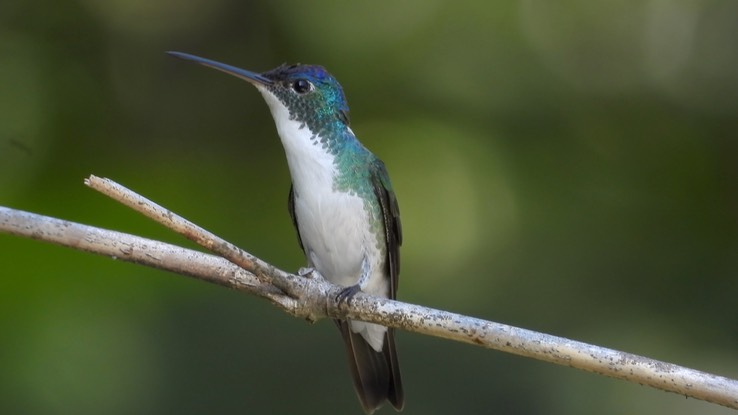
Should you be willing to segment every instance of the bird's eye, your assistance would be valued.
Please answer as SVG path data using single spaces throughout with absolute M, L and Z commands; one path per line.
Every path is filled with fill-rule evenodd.
M 304 79 L 299 79 L 295 81 L 294 81 L 291 86 L 294 91 L 299 94 L 304 94 L 311 91 L 313 87 L 313 85 L 308 81 Z

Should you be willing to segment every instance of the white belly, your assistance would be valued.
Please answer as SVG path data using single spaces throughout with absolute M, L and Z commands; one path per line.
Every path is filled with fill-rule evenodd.
M 363 201 L 358 197 L 343 193 L 328 193 L 321 196 L 301 194 L 296 190 L 295 209 L 301 238 L 309 265 L 318 271 L 324 278 L 335 284 L 348 287 L 357 284 L 362 274 L 363 266 L 370 266 L 371 274 L 362 292 L 385 297 L 389 297 L 389 278 L 384 275 L 383 253 L 377 248 L 377 238 L 370 230 Z M 349 321 L 352 331 L 360 333 L 375 350 L 381 351 L 386 328 L 379 325 L 357 321 Z
M 363 200 L 357 196 L 346 193 L 307 191 L 296 189 L 295 208 L 301 238 L 309 265 L 317 270 L 330 282 L 343 286 L 350 286 L 358 283 L 362 272 L 362 265 L 366 262 L 378 275 L 372 275 L 364 292 L 387 296 L 386 288 L 376 283 L 384 281 L 382 273 L 383 269 L 375 235 L 371 232 L 368 214 L 365 209 Z
M 277 125 L 286 153 L 294 190 L 294 207 L 301 239 L 309 265 L 321 273 L 329 281 L 340 286 L 350 286 L 358 283 L 362 273 L 362 266 L 368 266 L 372 272 L 363 291 L 371 294 L 389 296 L 389 283 L 384 275 L 384 252 L 380 251 L 378 241 L 370 226 L 373 220 L 365 208 L 363 199 L 358 196 L 334 190 L 334 178 L 337 173 L 334 164 L 334 155 L 329 154 L 322 146 L 311 139 L 311 133 L 294 121 L 282 119 Z
M 333 185 L 335 174 L 334 157 L 312 138 L 312 134 L 304 125 L 293 120 L 284 105 L 264 88 L 260 88 L 272 112 L 287 158 L 294 190 L 294 207 L 301 239 L 309 265 L 315 269 L 330 282 L 345 287 L 357 284 L 365 271 L 369 273 L 362 285 L 362 292 L 387 298 L 390 292 L 389 277 L 385 275 L 384 258 L 386 254 L 378 239 L 384 236 L 372 233 L 370 223 L 382 218 L 371 218 L 360 197 L 343 192 L 334 192 Z M 350 325 L 353 332 L 360 333 L 375 350 L 380 351 L 387 328 L 378 325 L 351 320 Z

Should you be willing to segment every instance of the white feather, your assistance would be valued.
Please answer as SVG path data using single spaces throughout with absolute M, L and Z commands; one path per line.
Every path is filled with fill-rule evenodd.
M 309 264 L 330 282 L 346 287 L 357 284 L 362 274 L 362 265 L 365 261 L 370 271 L 369 278 L 361 290 L 367 293 L 385 297 L 389 297 L 389 280 L 384 274 L 382 253 L 377 249 L 377 238 L 370 228 L 370 219 L 361 198 L 347 193 L 333 191 L 333 180 L 337 173 L 334 164 L 335 156 L 330 154 L 315 140 L 311 140 L 312 134 L 306 126 L 290 118 L 288 108 L 264 87 L 256 86 L 264 97 L 271 111 L 286 154 L 294 189 L 294 208 L 298 221 L 299 231 Z M 351 321 L 352 332 L 360 333 L 375 350 L 381 351 L 386 328 L 375 324 Z

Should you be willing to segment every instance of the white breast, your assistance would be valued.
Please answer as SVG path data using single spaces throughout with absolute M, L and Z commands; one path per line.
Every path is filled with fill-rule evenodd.
M 377 240 L 369 226 L 370 221 L 362 199 L 357 196 L 333 190 L 333 181 L 336 174 L 333 156 L 323 149 L 320 143 L 311 139 L 312 134 L 307 127 L 296 121 L 290 119 L 288 109 L 269 91 L 259 88 L 270 108 L 285 150 L 295 192 L 294 208 L 298 221 L 299 231 L 309 264 L 316 269 L 328 280 L 338 285 L 349 286 L 357 283 L 361 273 L 362 262 L 366 259 L 378 275 L 371 277 L 365 292 L 388 296 L 388 284 L 382 273 L 382 259 L 377 247 Z
M 334 191 L 333 184 L 336 173 L 333 155 L 329 154 L 316 140 L 311 140 L 312 134 L 306 126 L 290 118 L 288 110 L 277 98 L 264 88 L 257 86 L 271 109 L 286 155 L 293 183 L 295 212 L 298 222 L 299 232 L 308 263 L 330 282 L 347 287 L 358 283 L 362 273 L 362 264 L 372 270 L 363 292 L 384 297 L 389 297 L 389 278 L 384 274 L 383 253 L 378 248 L 377 236 L 369 229 L 371 221 L 360 197 L 343 192 Z M 375 350 L 381 351 L 386 328 L 379 325 L 357 321 L 350 321 L 351 329 L 364 337 Z

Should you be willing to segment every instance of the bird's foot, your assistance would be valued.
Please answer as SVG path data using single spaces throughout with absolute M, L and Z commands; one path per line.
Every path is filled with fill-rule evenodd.
M 336 300 L 340 306 L 343 303 L 350 304 L 352 299 L 361 289 L 360 285 L 356 284 L 343 289 L 336 295 Z
M 311 267 L 302 267 L 297 270 L 297 275 L 304 278 L 313 279 L 324 279 L 322 276 L 315 268 Z

